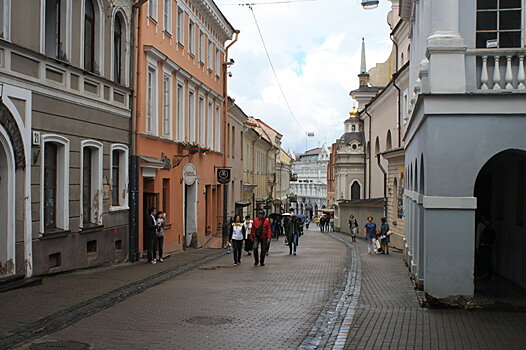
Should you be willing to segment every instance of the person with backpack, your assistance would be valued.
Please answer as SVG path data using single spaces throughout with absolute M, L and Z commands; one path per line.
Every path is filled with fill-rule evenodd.
M 250 235 L 250 238 L 253 242 L 253 248 L 255 264 L 256 267 L 259 263 L 261 266 L 265 266 L 264 262 L 267 251 L 267 247 L 272 239 L 272 231 L 270 222 L 268 218 L 265 218 L 265 213 L 263 210 L 259 210 L 257 216 L 253 222 Z M 261 254 L 259 254 L 259 246 L 261 246 Z
M 233 248 L 234 266 L 235 265 L 241 264 L 241 254 L 243 242 L 245 235 L 246 230 L 244 224 L 241 219 L 241 215 L 236 215 L 234 219 L 229 228 L 229 242 L 233 243 L 232 244 Z

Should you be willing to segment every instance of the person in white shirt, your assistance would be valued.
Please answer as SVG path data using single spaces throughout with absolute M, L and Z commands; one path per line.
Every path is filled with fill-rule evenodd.
M 245 225 L 245 245 L 244 249 L 247 253 L 247 255 L 251 255 L 251 253 L 253 246 L 253 241 L 249 239 L 249 234 L 250 234 L 253 222 L 248 214 L 245 218 L 244 227 Z
M 243 242 L 245 238 L 246 232 L 245 226 L 241 219 L 241 215 L 236 215 L 233 222 L 231 223 L 230 228 L 229 241 L 232 243 L 233 249 L 234 265 L 237 265 L 241 263 L 241 253 Z

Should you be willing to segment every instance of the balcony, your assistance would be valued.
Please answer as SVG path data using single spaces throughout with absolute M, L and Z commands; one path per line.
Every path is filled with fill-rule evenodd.
M 493 93 L 506 91 L 507 92 L 526 92 L 525 79 L 524 57 L 526 56 L 526 49 L 522 48 L 497 48 L 493 49 L 471 49 L 466 52 L 468 62 L 474 62 L 475 66 L 474 77 L 475 81 L 469 81 L 467 86 L 471 86 L 470 92 L 482 92 Z

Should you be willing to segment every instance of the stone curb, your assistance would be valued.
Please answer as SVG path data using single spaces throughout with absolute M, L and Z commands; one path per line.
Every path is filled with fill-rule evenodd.
M 98 312 L 102 311 L 133 296 L 141 293 L 150 288 L 160 284 L 179 275 L 192 270 L 207 262 L 227 254 L 225 250 L 221 250 L 220 252 L 201 258 L 170 270 L 161 272 L 154 275 L 129 284 L 102 295 L 80 303 L 21 327 L 9 333 L 12 333 L 0 339 L 0 349 L 10 349 L 17 345 L 31 341 L 56 332 Z

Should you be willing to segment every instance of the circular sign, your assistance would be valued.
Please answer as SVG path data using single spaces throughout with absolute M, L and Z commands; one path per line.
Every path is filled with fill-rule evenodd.
M 183 171 L 183 181 L 184 181 L 186 185 L 192 185 L 196 182 L 197 178 L 197 171 L 195 165 L 191 163 L 188 163 L 184 166 Z
M 227 168 L 219 168 L 221 169 L 217 169 L 217 181 L 220 183 L 225 184 L 230 182 L 231 171 Z

